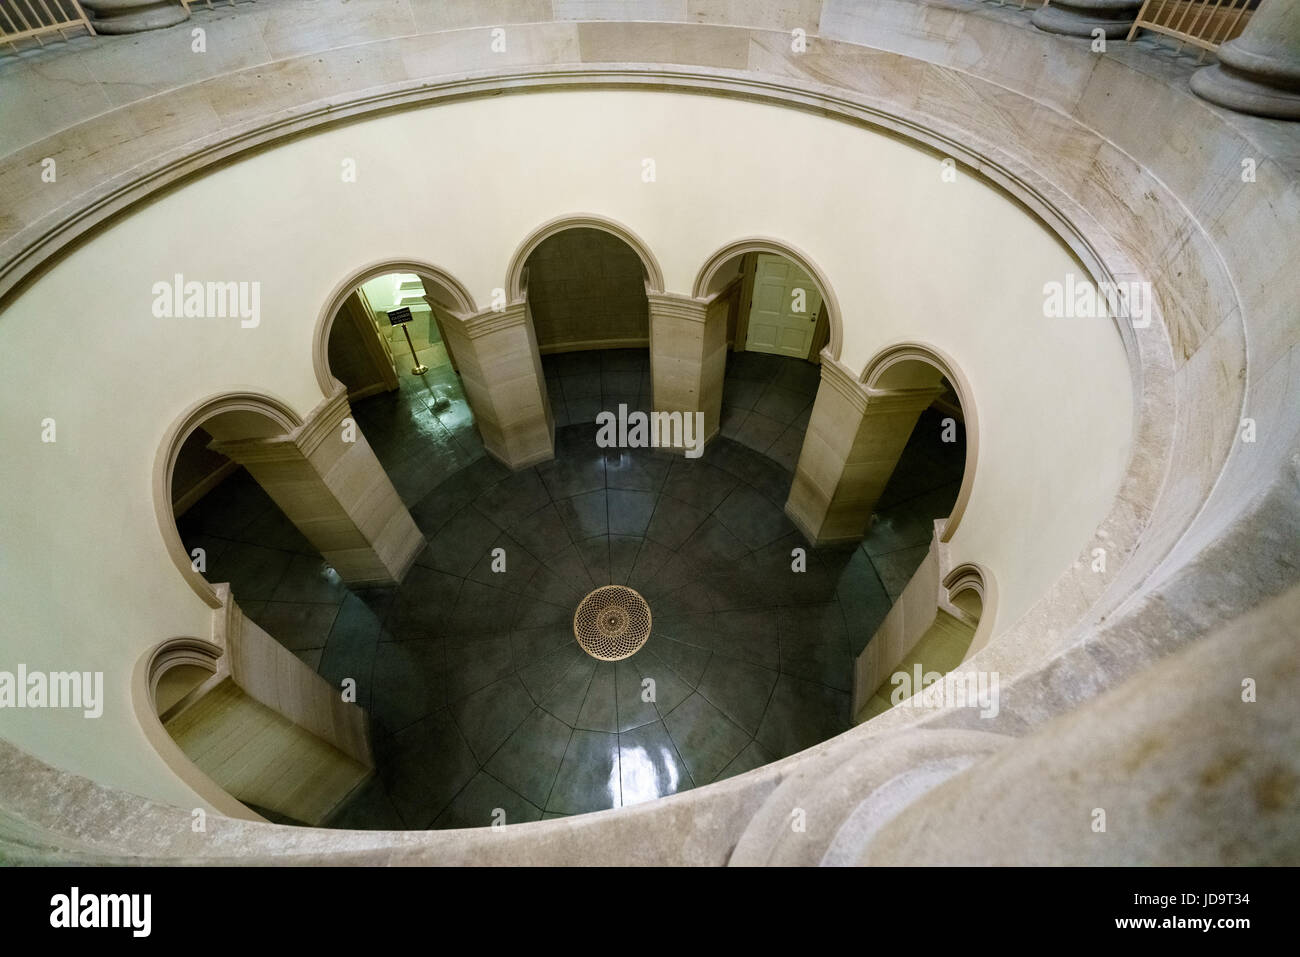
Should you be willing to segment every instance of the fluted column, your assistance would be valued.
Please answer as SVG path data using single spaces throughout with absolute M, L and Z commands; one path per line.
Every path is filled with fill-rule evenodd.
M 1107 39 L 1123 39 L 1133 25 L 1142 4 L 1140 0 L 1053 0 L 1050 5 L 1042 7 L 1034 13 L 1031 21 L 1033 25 L 1047 32 L 1080 37 L 1091 37 L 1096 29 L 1102 29 Z
M 1289 0 L 1270 0 L 1256 9 L 1242 35 L 1222 45 L 1218 51 L 1218 63 L 1198 71 L 1191 79 L 1191 90 L 1206 100 L 1239 112 L 1280 119 L 1300 120 L 1300 4 Z
M 127 34 L 172 26 L 189 18 L 189 10 L 178 0 L 82 0 L 82 4 L 98 34 Z
M 848 370 L 823 352 L 821 379 L 785 512 L 811 542 L 818 545 L 857 541 L 864 535 L 873 510 L 892 473 L 920 415 L 944 391 L 938 387 L 879 390 L 868 389 Z
M 725 302 L 716 305 L 691 298 L 667 294 L 648 293 L 650 358 L 653 387 L 654 411 L 693 413 L 702 412 L 704 416 L 702 442 L 712 438 L 719 430 L 726 358 L 727 307 Z
M 487 453 L 511 469 L 523 468 L 554 458 L 554 420 L 548 397 L 535 333 L 526 302 L 513 303 L 501 312 L 489 311 L 465 318 L 449 317 L 443 324 L 449 350 L 456 357 L 463 386 Z
M 293 523 L 349 585 L 379 585 L 399 583 L 426 542 L 364 436 L 350 419 L 346 391 L 342 389 L 316 409 L 304 424 L 285 437 L 219 440 L 211 447 L 243 465 Z

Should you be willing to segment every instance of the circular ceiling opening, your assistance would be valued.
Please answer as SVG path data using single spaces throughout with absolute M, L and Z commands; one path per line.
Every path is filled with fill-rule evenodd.
M 620 585 L 610 585 L 595 589 L 582 600 L 575 612 L 573 624 L 575 637 L 580 646 L 591 656 L 604 661 L 617 661 L 631 656 L 643 646 L 649 637 L 651 628 L 651 613 L 647 602 L 636 590 Z

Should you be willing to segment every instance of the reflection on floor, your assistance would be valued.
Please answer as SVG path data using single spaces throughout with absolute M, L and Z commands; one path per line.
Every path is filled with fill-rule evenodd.
M 325 574 L 319 557 L 242 470 L 191 510 L 180 523 L 187 548 L 207 547 L 210 581 L 229 581 L 244 611 L 332 682 L 355 678 L 361 704 L 370 709 L 379 771 L 330 823 L 339 827 L 388 828 L 468 827 L 571 814 L 630 804 L 718 780 L 808 747 L 847 728 L 851 665 L 924 555 L 935 516 L 946 515 L 957 492 L 963 449 L 940 442 L 937 416 L 922 419 L 862 547 L 810 550 L 806 572 L 791 571 L 791 549 L 805 544 L 781 511 L 792 479 L 788 467 L 724 436 L 696 461 L 654 450 L 603 450 L 595 446 L 595 412 L 649 399 L 643 350 L 549 356 L 544 362 L 558 423 L 556 460 L 513 474 L 483 454 L 457 380 L 437 345 L 420 358 L 435 368 L 420 382 L 402 362 L 402 389 L 356 403 L 356 419 L 430 542 L 400 588 L 349 591 Z M 761 426 L 736 436 L 759 442 L 787 417 L 768 449 L 806 424 L 811 398 L 799 409 L 794 397 L 816 384 L 815 368 L 797 360 L 732 357 L 725 402 Z M 653 636 L 641 652 L 618 664 L 596 662 L 580 652 L 572 636 L 572 612 L 586 592 L 610 582 L 626 583 L 646 596 L 654 616 Z M 430 410 L 436 391 L 452 399 L 450 409 Z M 493 571 L 493 550 L 504 549 L 505 571 Z
M 741 352 L 729 355 L 725 378 L 720 431 L 722 435 L 768 456 L 793 473 L 800 453 L 820 378 L 820 366 L 801 360 L 753 352 Z

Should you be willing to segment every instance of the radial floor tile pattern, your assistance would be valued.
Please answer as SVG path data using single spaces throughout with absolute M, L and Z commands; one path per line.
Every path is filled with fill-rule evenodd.
M 510 821 L 584 812 L 640 801 L 703 784 L 791 753 L 847 729 L 851 646 L 836 590 L 853 553 L 811 552 L 807 572 L 792 572 L 791 550 L 806 545 L 763 488 L 785 488 L 777 466 L 724 439 L 699 461 L 653 452 L 597 449 L 594 427 L 570 426 L 559 431 L 557 460 L 513 475 L 484 458 L 432 491 L 417 509 L 431 543 L 406 582 L 396 590 L 374 643 L 371 706 L 380 744 L 381 783 L 405 827 L 488 825 L 499 807 Z M 600 662 L 583 653 L 573 637 L 573 611 L 593 588 L 624 584 L 644 595 L 655 619 L 652 636 L 640 651 L 620 662 Z M 369 799 L 359 798 L 337 824 L 384 821 L 377 785 Z M 335 681 L 335 646 L 331 635 L 320 670 Z M 362 662 L 345 653 L 352 671 Z
M 473 449 L 474 434 L 454 375 L 441 380 L 454 403 L 441 419 L 427 408 L 428 391 L 412 386 L 356 404 L 357 419 L 390 475 L 405 476 L 403 492 L 429 544 L 399 588 L 350 590 L 323 572 L 320 560 L 252 481 L 236 477 L 181 521 L 185 542 L 208 546 L 212 580 L 230 580 L 246 612 L 334 684 L 351 677 L 371 718 L 378 771 L 330 822 L 337 827 L 386 828 L 474 827 L 588 812 L 645 801 L 722 779 L 795 752 L 848 729 L 852 663 L 896 597 L 877 565 L 905 583 L 929 540 L 929 523 L 951 505 L 961 464 L 918 446 L 907 491 L 890 490 L 892 502 L 861 547 L 807 550 L 807 570 L 793 571 L 792 549 L 808 547 L 782 511 L 792 475 L 776 461 L 729 438 L 717 437 L 699 460 L 654 450 L 600 449 L 591 422 L 557 428 L 555 461 L 513 473 Z M 609 583 L 630 586 L 646 598 L 654 617 L 651 637 L 636 654 L 617 662 L 596 661 L 579 648 L 573 634 L 573 612 L 585 595 Z M 428 461 L 425 444 L 437 446 L 459 466 L 431 486 L 410 460 Z M 615 352 L 616 368 L 626 371 L 630 358 Z

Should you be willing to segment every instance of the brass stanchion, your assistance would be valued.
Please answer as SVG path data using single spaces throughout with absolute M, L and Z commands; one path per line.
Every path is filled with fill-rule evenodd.
M 422 375 L 428 372 L 428 367 L 419 362 L 415 349 L 408 330 L 407 324 L 403 323 L 402 328 L 411 351 L 413 362 L 412 374 L 417 375 Z
M 400 307 L 387 313 L 390 323 L 394 325 L 401 325 L 410 349 L 414 365 L 412 369 L 412 375 L 423 375 L 429 371 L 427 366 L 422 365 L 419 361 L 407 327 L 412 318 L 412 313 L 408 307 Z

